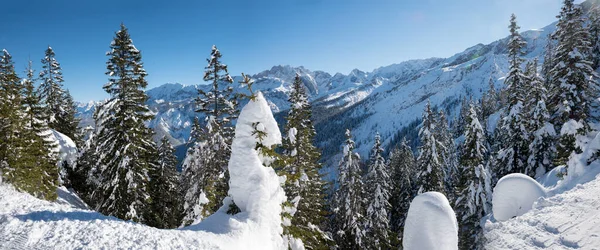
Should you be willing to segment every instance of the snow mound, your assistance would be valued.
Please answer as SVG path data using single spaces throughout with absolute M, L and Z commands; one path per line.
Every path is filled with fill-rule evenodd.
M 577 184 L 565 191 L 555 195 L 540 199 L 529 212 L 510 220 L 494 223 L 488 220 L 485 225 L 486 249 L 593 249 L 597 249 L 600 245 L 600 214 L 598 210 L 600 206 L 600 200 L 597 196 L 600 192 L 600 177 L 598 169 L 588 173 L 593 180 L 582 184 Z M 594 167 L 600 168 L 600 164 Z
M 53 135 L 49 138 L 53 141 L 58 145 L 57 154 L 58 152 L 58 160 L 59 158 L 58 164 L 62 164 L 65 160 L 70 166 L 74 166 L 74 164 L 78 156 L 78 150 L 76 144 L 72 140 L 72 139 L 65 135 L 55 130 L 51 130 Z
M 285 248 L 283 245 L 281 221 L 282 204 L 286 199 L 285 194 L 281 186 L 280 179 L 273 169 L 262 165 L 269 160 L 255 149 L 258 142 L 257 136 L 253 131 L 261 131 L 266 133 L 261 142 L 265 146 L 269 147 L 276 144 L 281 144 L 281 134 L 268 104 L 261 92 L 257 92 L 254 100 L 249 101 L 241 111 L 236 124 L 235 137 L 232 143 L 232 151 L 229 163 L 230 185 L 229 194 L 240 210 L 242 215 L 246 214 L 249 219 L 259 224 L 261 228 L 269 230 L 262 236 L 266 242 L 272 243 L 279 248 Z
M 546 189 L 540 185 L 537 181 L 526 175 L 518 173 L 514 173 L 505 176 L 499 180 L 493 192 L 492 205 L 494 218 L 499 221 L 505 221 L 517 216 L 523 215 L 531 209 L 535 201 L 536 201 L 541 197 L 546 197 Z
M 59 189 L 60 200 L 56 202 L 50 202 L 38 199 L 28 194 L 17 191 L 9 185 L 0 184 L 0 249 L 233 249 L 287 249 L 281 235 L 281 205 L 286 198 L 278 177 L 272 168 L 263 166 L 264 157 L 259 155 L 255 149 L 256 140 L 252 133 L 255 127 L 268 133 L 262 142 L 265 146 L 280 143 L 281 138 L 275 121 L 264 97 L 258 92 L 256 99 L 245 106 L 240 115 L 236 128 L 236 135 L 232 147 L 232 159 L 229 165 L 230 175 L 231 197 L 225 198 L 223 206 L 215 213 L 196 225 L 172 230 L 158 229 L 104 215 L 91 211 L 77 208 L 77 198 L 68 195 L 66 190 Z M 226 213 L 234 200 L 242 212 L 235 215 L 230 215 Z M 252 126 L 259 121 L 263 126 Z
M 443 194 L 436 192 L 426 192 L 415 197 L 410 206 L 405 224 L 403 238 L 403 247 L 407 250 L 427 250 L 431 249 L 442 250 L 453 250 L 458 249 L 458 226 L 456 216 L 447 199 Z

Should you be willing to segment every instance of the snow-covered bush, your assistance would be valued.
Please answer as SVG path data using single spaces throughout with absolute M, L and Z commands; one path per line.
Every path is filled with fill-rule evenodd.
M 405 224 L 403 238 L 403 246 L 405 250 L 427 250 L 431 249 L 442 250 L 453 250 L 458 249 L 458 226 L 456 216 L 447 199 L 444 195 L 438 192 L 427 192 L 416 196 L 410 205 Z
M 518 173 L 514 173 L 505 176 L 499 180 L 493 192 L 492 205 L 493 214 L 495 219 L 499 221 L 504 221 L 523 214 L 530 210 L 535 202 L 541 197 L 545 197 L 547 191 L 537 181 L 526 175 Z

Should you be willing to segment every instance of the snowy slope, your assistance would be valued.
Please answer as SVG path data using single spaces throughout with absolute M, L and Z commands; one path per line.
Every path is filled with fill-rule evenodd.
M 571 249 L 575 248 L 588 249 L 600 249 L 600 200 L 598 195 L 600 191 L 600 176 L 597 168 L 594 173 L 589 173 L 596 178 L 589 182 L 577 185 L 567 191 L 539 200 L 531 211 L 523 215 L 504 222 L 486 222 L 487 249 Z M 598 165 L 594 166 L 600 169 Z

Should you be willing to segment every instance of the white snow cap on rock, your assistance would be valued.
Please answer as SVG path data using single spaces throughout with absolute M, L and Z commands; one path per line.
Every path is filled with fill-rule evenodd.
M 403 249 L 408 250 L 454 250 L 458 249 L 458 226 L 456 216 L 447 199 L 444 195 L 438 192 L 426 192 L 415 197 L 411 203 L 405 223 L 403 238 Z
M 505 221 L 517 216 L 522 215 L 532 209 L 533 203 L 541 197 L 546 197 L 546 189 L 540 185 L 537 181 L 526 175 L 518 173 L 514 173 L 505 176 L 500 179 L 494 188 L 492 202 L 494 218 L 499 221 Z

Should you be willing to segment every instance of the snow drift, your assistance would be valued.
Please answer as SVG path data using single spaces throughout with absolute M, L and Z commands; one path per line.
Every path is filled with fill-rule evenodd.
M 64 196 L 64 202 L 48 202 L 18 191 L 8 185 L 0 184 L 0 249 L 285 249 L 286 245 L 281 236 L 281 204 L 286 198 L 279 179 L 272 168 L 262 166 L 264 159 L 254 148 L 257 141 L 252 132 L 255 128 L 263 130 L 267 135 L 262 142 L 265 146 L 280 143 L 281 138 L 275 121 L 264 97 L 258 92 L 256 99 L 248 103 L 242 110 L 236 128 L 236 134 L 232 147 L 232 158 L 228 167 L 231 175 L 230 184 L 230 197 L 225 199 L 224 206 L 215 213 L 196 225 L 180 229 L 169 230 L 157 229 L 140 224 L 124 221 L 87 210 L 78 208 L 77 198 Z M 237 204 L 241 212 L 233 216 L 226 213 L 232 201 Z M 254 126 L 259 123 L 263 125 Z
M 505 176 L 500 179 L 494 188 L 492 202 L 494 218 L 499 221 L 505 221 L 514 217 L 522 215 L 527 212 L 532 208 L 534 202 L 540 198 L 546 196 L 546 190 L 537 181 L 526 175 L 518 173 L 514 173 Z
M 411 203 L 405 223 L 403 238 L 403 247 L 407 250 L 454 250 L 458 249 L 458 226 L 456 216 L 447 199 L 443 194 L 436 192 L 427 192 L 416 196 Z

